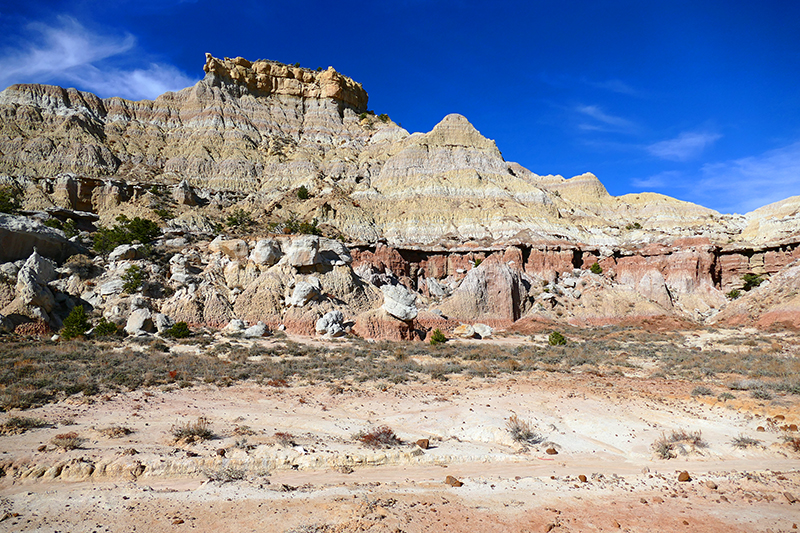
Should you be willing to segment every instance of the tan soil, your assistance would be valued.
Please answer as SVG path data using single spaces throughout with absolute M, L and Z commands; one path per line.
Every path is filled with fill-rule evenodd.
M 7 475 L 0 480 L 0 531 L 305 531 L 407 531 L 611 531 L 790 532 L 800 523 L 800 503 L 790 503 L 784 492 L 800 498 L 800 455 L 786 447 L 777 428 L 765 419 L 783 414 L 785 423 L 800 423 L 798 396 L 778 395 L 770 402 L 691 397 L 692 382 L 537 373 L 524 376 L 406 383 L 379 390 L 374 384 L 307 385 L 286 388 L 244 383 L 225 388 L 210 386 L 168 390 L 156 389 L 119 394 L 87 404 L 72 399 L 16 414 L 41 418 L 57 425 L 0 437 L 0 461 Z M 708 446 L 670 460 L 657 458 L 650 447 L 659 437 L 677 430 L 700 431 Z M 412 445 L 373 451 L 356 443 L 353 434 L 383 424 L 390 426 L 405 443 L 428 438 L 432 447 L 423 451 Z M 217 439 L 191 444 L 174 442 L 171 429 L 206 416 Z M 513 442 L 505 425 L 512 414 L 532 424 L 547 442 L 526 447 Z M 63 453 L 49 443 L 53 436 L 72 430 L 87 439 L 82 448 Z M 757 438 L 764 446 L 739 451 L 730 442 L 739 434 Z M 132 428 L 131 435 L 111 439 L 100 430 L 116 425 Z M 207 481 L 227 468 L 244 477 L 232 482 Z M 297 447 L 282 447 L 274 438 L 276 431 L 292 434 Z M 464 483 L 456 488 L 443 483 L 449 474 Z M 676 477 L 685 469 L 693 479 L 680 484 Z M 551 446 L 558 455 L 544 453 Z M 122 454 L 134 447 L 136 455 Z

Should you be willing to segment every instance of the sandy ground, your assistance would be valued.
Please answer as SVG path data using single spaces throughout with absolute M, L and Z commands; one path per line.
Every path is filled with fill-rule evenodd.
M 142 390 L 83 403 L 72 399 L 19 413 L 6 413 L 42 418 L 53 426 L 0 437 L 0 462 L 6 475 L 0 479 L 0 531 L 86 532 L 125 531 L 387 531 L 621 531 L 796 532 L 800 516 L 800 456 L 781 440 L 780 424 L 800 423 L 800 403 L 795 395 L 777 395 L 772 401 L 742 400 L 718 401 L 715 396 L 691 397 L 692 384 L 678 381 L 536 373 L 525 376 L 404 383 L 379 390 L 374 384 L 277 387 L 243 383 L 224 388 L 213 386 Z M 673 459 L 658 458 L 651 447 L 656 440 L 681 430 L 701 433 L 705 447 L 687 447 Z M 383 450 L 365 448 L 353 436 L 381 425 L 389 426 L 405 444 Z M 176 442 L 171 430 L 196 421 L 205 416 L 216 438 L 196 443 Z M 512 439 L 506 424 L 513 414 L 533 427 L 544 442 L 524 446 Z M 73 432 L 86 439 L 78 450 L 62 451 L 50 442 L 56 435 Z M 760 440 L 759 446 L 739 450 L 730 443 L 738 435 Z M 115 426 L 127 427 L 132 433 L 114 439 L 105 429 Z M 448 475 L 464 483 L 459 488 L 444 483 Z M 281 444 L 274 434 L 288 433 L 292 442 Z M 688 471 L 691 481 L 678 482 L 678 472 Z M 413 444 L 420 439 L 429 439 L 428 450 Z

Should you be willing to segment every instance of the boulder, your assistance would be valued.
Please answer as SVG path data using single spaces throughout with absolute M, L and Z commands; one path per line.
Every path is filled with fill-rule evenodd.
M 109 262 L 125 260 L 135 260 L 140 259 L 144 256 L 142 252 L 144 245 L 140 244 L 134 245 L 124 244 L 119 246 L 118 246 L 109 254 L 108 258 Z
M 17 274 L 17 282 L 15 288 L 15 302 L 24 308 L 39 308 L 46 313 L 51 312 L 55 304 L 55 298 L 53 293 L 47 285 L 56 275 L 54 264 L 34 250 Z M 43 318 L 40 313 L 36 313 L 37 317 Z
M 191 186 L 186 179 L 184 179 L 172 189 L 172 197 L 175 201 L 177 203 L 182 205 L 195 206 L 199 204 L 199 199 Z
M 336 337 L 340 336 L 345 334 L 343 325 L 344 317 L 341 311 L 337 310 L 333 310 L 325 314 L 316 322 L 315 329 L 316 333 Z
M 307 235 L 292 239 L 288 247 L 284 260 L 290 265 L 296 268 L 309 267 L 319 264 L 321 260 L 319 249 L 320 238 L 316 236 Z
M 175 322 L 168 316 L 162 313 L 157 313 L 153 315 L 153 321 L 156 329 L 158 333 L 163 333 L 174 325 Z
M 137 308 L 130 314 L 125 327 L 125 332 L 133 336 L 156 332 L 156 327 L 153 318 L 153 314 L 149 309 L 143 308 Z
M 269 239 L 264 239 L 257 242 L 250 255 L 249 260 L 260 265 L 271 266 L 277 263 L 281 256 L 281 251 L 280 247 L 276 241 Z
M 267 326 L 263 322 L 259 321 L 258 323 L 245 329 L 242 333 L 243 336 L 247 338 L 256 338 L 263 337 L 267 332 Z
M 241 239 L 225 239 L 221 236 L 214 239 L 208 246 L 209 251 L 216 253 L 221 253 L 236 261 L 245 260 L 249 254 L 249 249 L 246 242 Z
M 401 285 L 385 285 L 381 287 L 384 297 L 384 302 L 382 307 L 387 313 L 400 320 L 405 321 L 413 320 L 417 315 L 417 309 L 415 303 L 416 295 L 412 293 L 405 287 Z
M 477 323 L 472 326 L 475 333 L 482 338 L 487 338 L 492 336 L 493 332 L 493 328 L 485 324 Z
M 453 330 L 453 335 L 462 338 L 476 338 L 476 333 L 474 329 L 471 325 L 461 324 Z
M 246 326 L 245 322 L 239 319 L 233 319 L 222 329 L 222 333 L 229 336 L 238 335 L 242 334 L 245 330 Z
M 318 296 L 318 288 L 313 285 L 313 284 L 306 281 L 302 281 L 295 284 L 292 295 L 286 300 L 286 305 L 292 307 L 302 307 L 311 300 Z
M 84 247 L 67 239 L 61 231 L 45 226 L 38 221 L 24 216 L 19 216 L 0 214 L 0 256 L 0 263 L 19 260 L 29 257 L 35 249 L 41 255 L 61 263 L 69 257 L 81 253 L 85 254 L 89 253 Z
M 0 333 L 12 333 L 14 330 L 14 325 L 11 320 L 4 316 L 5 315 L 0 314 Z

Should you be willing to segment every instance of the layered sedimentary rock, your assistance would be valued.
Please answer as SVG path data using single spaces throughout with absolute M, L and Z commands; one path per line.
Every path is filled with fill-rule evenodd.
M 265 60 L 219 59 L 206 55 L 205 77 L 191 88 L 137 102 L 44 85 L 15 85 L 0 93 L 0 173 L 25 193 L 25 208 L 31 211 L 92 212 L 107 226 L 119 213 L 158 220 L 175 216 L 168 224 L 185 244 L 251 223 L 257 241 L 221 237 L 194 251 L 173 254 L 166 279 L 176 292 L 155 306 L 175 320 L 223 326 L 233 320 L 284 326 L 291 331 L 313 334 L 318 319 L 337 312 L 361 335 L 409 339 L 423 337 L 430 328 L 454 329 L 461 322 L 506 326 L 526 317 L 598 324 L 662 316 L 702 323 L 716 318 L 757 324 L 763 314 L 794 316 L 781 302 L 793 298 L 789 289 L 769 293 L 764 306 L 736 312 L 752 297 L 732 304 L 726 294 L 741 288 L 745 273 L 776 278 L 782 287 L 792 287 L 791 265 L 800 257 L 800 197 L 790 198 L 744 215 L 724 215 L 703 207 L 649 192 L 612 197 L 595 175 L 588 173 L 570 178 L 538 175 L 503 158 L 494 141 L 486 138 L 461 115 L 448 115 L 428 133 L 410 134 L 386 116 L 367 112 L 367 94 L 360 84 L 330 69 L 316 71 Z M 314 231 L 347 241 L 349 248 L 330 238 L 269 236 L 267 229 L 287 231 L 314 220 Z M 73 253 L 50 249 L 42 239 L 39 252 L 60 262 Z M 10 260 L 28 257 L 17 231 L 8 250 L 20 248 Z M 407 290 L 409 304 L 398 307 L 392 295 Z

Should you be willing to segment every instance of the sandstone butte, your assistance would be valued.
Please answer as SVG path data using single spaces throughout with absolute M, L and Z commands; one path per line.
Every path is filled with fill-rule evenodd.
M 160 325 L 179 320 L 195 325 L 246 327 L 259 323 L 308 335 L 348 331 L 371 338 L 425 339 L 435 327 L 450 333 L 460 326 L 480 324 L 522 332 L 548 324 L 752 325 L 760 327 L 800 327 L 800 195 L 741 215 L 728 215 L 651 192 L 612 197 L 595 175 L 541 176 L 503 158 L 497 147 L 459 114 L 448 115 L 428 133 L 409 133 L 386 116 L 368 111 L 368 95 L 360 84 L 330 68 L 316 71 L 266 60 L 218 59 L 206 54 L 205 77 L 192 87 L 136 102 L 41 84 L 12 85 L 0 94 L 0 183 L 23 194 L 22 212 L 0 218 L 2 277 L 0 309 L 8 328 L 56 329 L 76 302 L 135 332 L 153 326 L 143 315 L 162 317 Z M 94 260 L 95 272 L 80 274 L 75 257 L 91 245 L 91 231 L 99 225 L 110 226 L 120 214 L 157 221 L 164 233 L 154 244 L 163 252 L 161 263 L 130 248 Z M 132 296 L 122 290 L 121 276 L 132 264 L 143 268 L 148 282 Z M 87 231 L 67 242 L 64 232 L 41 225 L 49 218 Z M 322 237 L 291 235 L 300 222 L 313 223 Z M 760 286 L 742 291 L 746 273 L 765 280 Z M 42 257 L 55 261 L 55 274 L 43 277 Z

